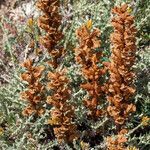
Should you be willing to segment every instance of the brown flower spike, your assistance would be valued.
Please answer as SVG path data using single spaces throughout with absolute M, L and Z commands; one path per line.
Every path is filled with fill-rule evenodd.
M 63 47 L 58 46 L 59 42 L 62 40 L 63 36 L 62 32 L 59 29 L 59 28 L 61 24 L 61 20 L 62 18 L 60 14 L 59 13 L 59 6 L 60 8 L 59 0 L 39 0 L 37 4 L 37 7 L 43 12 L 43 16 L 40 16 L 38 20 L 38 23 L 39 27 L 46 31 L 46 35 L 43 37 L 41 37 L 41 42 L 43 46 L 47 49 L 49 53 L 52 58 L 52 60 L 48 62 L 52 67 L 57 68 L 57 67 L 59 63 L 58 57 L 59 58 L 62 56 L 63 52 Z
M 40 82 L 40 78 L 42 73 L 44 69 L 44 66 L 33 66 L 33 64 L 31 60 L 29 59 L 27 59 L 22 65 L 27 71 L 21 74 L 21 79 L 27 82 L 28 84 L 27 90 L 21 93 L 21 97 L 27 101 L 28 101 L 28 105 L 22 112 L 24 116 L 28 116 L 34 113 L 37 115 L 41 115 L 42 114 L 44 110 L 43 110 L 41 105 L 43 100 L 43 96 L 44 88 L 42 84 Z
M 126 139 L 125 134 L 128 132 L 126 131 L 128 130 L 124 129 L 122 130 L 117 134 L 119 135 L 117 135 L 113 137 L 114 136 L 107 137 L 106 141 L 107 145 L 107 150 L 127 150 L 127 149 L 124 145 L 125 142 L 127 142 L 127 137 Z
M 70 90 L 67 85 L 69 81 L 68 80 L 65 75 L 63 71 L 59 72 L 58 71 L 54 73 L 49 72 L 48 77 L 51 81 L 48 85 L 48 88 L 53 91 L 53 92 L 52 96 L 48 96 L 47 101 L 47 103 L 53 106 L 53 108 L 51 111 L 51 120 L 48 121 L 49 124 L 53 125 L 54 129 L 54 133 L 57 139 L 60 143 L 63 142 L 71 142 L 78 137 L 77 133 L 76 126 L 73 122 L 74 116 L 75 116 L 74 111 L 74 106 L 70 105 L 67 100 L 70 98 L 71 91 Z
M 133 64 L 134 66 L 135 58 L 136 47 L 135 43 L 136 39 L 135 38 L 136 30 L 134 26 L 134 17 L 129 14 L 127 10 L 128 6 L 125 4 L 120 7 L 115 7 L 112 11 L 113 14 L 115 14 L 114 18 L 112 20 L 112 25 L 114 29 L 114 31 L 111 35 L 112 50 L 111 58 L 111 62 L 109 67 L 110 77 L 108 91 L 108 100 L 110 105 L 108 107 L 108 111 L 109 115 L 113 117 L 115 122 L 117 126 L 123 125 L 128 118 L 130 113 L 135 111 L 136 109 L 135 105 L 134 105 L 130 102 L 130 98 L 134 95 L 135 89 L 133 83 L 133 82 L 135 75 L 132 69 Z
M 64 51 L 63 47 L 59 44 L 63 37 L 63 35 L 59 28 L 60 28 L 61 24 L 61 20 L 62 18 L 59 12 L 60 5 L 59 0 L 39 0 L 37 4 L 38 8 L 43 11 L 43 16 L 39 17 L 38 23 L 40 28 L 44 29 L 46 33 L 46 36 L 41 38 L 41 42 L 43 46 L 47 49 L 52 59 L 49 63 L 55 70 L 52 71 L 54 72 L 49 72 L 48 75 L 48 79 L 50 79 L 50 83 L 48 83 L 48 87 L 52 92 L 51 96 L 47 96 L 47 103 L 53 106 L 52 110 L 51 111 L 51 118 L 52 119 L 47 122 L 52 125 L 54 129 L 54 133 L 57 139 L 60 143 L 64 141 L 67 142 L 72 142 L 74 138 L 75 140 L 77 137 L 76 127 L 73 122 L 74 114 L 74 107 L 69 104 L 67 100 L 69 99 L 70 95 L 70 91 L 67 86 L 68 82 L 69 82 L 67 78 L 65 76 L 63 71 L 58 71 L 59 66 L 60 62 L 59 61 L 60 59 L 63 55 Z
M 102 112 L 102 110 L 100 110 L 97 108 L 100 103 L 101 98 L 103 91 L 103 86 L 99 83 L 100 78 L 105 74 L 106 70 L 102 68 L 102 69 L 97 66 L 97 64 L 102 56 L 102 53 L 100 52 L 96 52 L 96 49 L 100 47 L 100 40 L 97 38 L 100 36 L 100 32 L 99 29 L 95 29 L 91 32 L 89 28 L 85 25 L 81 26 L 76 32 L 77 37 L 79 40 L 79 47 L 75 49 L 75 58 L 77 63 L 82 65 L 81 67 L 82 73 L 86 80 L 86 83 L 81 84 L 81 88 L 82 88 L 88 91 L 89 97 L 86 101 L 85 99 L 84 102 L 85 106 L 89 109 L 89 117 L 93 119 L 96 119 L 101 116 Z

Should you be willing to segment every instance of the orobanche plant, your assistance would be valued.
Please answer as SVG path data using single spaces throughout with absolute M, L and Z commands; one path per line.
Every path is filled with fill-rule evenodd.
M 43 117 L 44 113 L 48 111 L 49 115 L 47 119 L 47 126 L 52 130 L 45 132 L 49 136 L 51 131 L 54 136 L 51 141 L 54 145 L 53 149 L 74 149 L 89 150 L 93 148 L 97 149 L 120 150 L 132 150 L 136 147 L 130 146 L 129 136 L 137 129 L 131 129 L 130 121 L 132 120 L 132 116 L 136 110 L 136 106 L 133 101 L 136 89 L 134 82 L 136 76 L 133 67 L 136 61 L 136 53 L 137 49 L 136 44 L 136 35 L 137 31 L 134 24 L 134 18 L 130 13 L 129 8 L 127 4 L 123 4 L 119 6 L 114 6 L 111 13 L 112 17 L 111 26 L 113 30 L 110 37 L 110 54 L 106 54 L 105 47 L 101 48 L 102 42 L 100 29 L 94 27 L 94 23 L 90 17 L 86 23 L 80 25 L 74 33 L 76 34 L 76 43 L 71 43 L 69 49 L 65 45 L 65 30 L 62 13 L 61 1 L 57 0 L 38 0 L 36 5 L 42 14 L 38 19 L 38 25 L 41 30 L 41 33 L 39 42 L 47 51 L 49 55 L 46 60 L 42 60 L 46 67 L 39 65 L 34 65 L 34 61 L 28 58 L 22 65 L 27 71 L 21 74 L 21 78 L 28 83 L 27 89 L 21 93 L 22 98 L 27 100 L 27 107 L 24 108 L 23 115 L 28 117 L 33 115 L 39 117 L 35 117 L 35 120 Z M 69 67 L 65 66 L 64 59 L 70 50 L 73 54 L 72 64 L 79 68 L 81 77 L 80 83 L 75 87 L 71 87 L 71 81 L 67 73 Z M 73 103 L 74 99 L 74 88 L 79 91 L 83 90 L 83 94 L 80 98 L 82 107 L 81 114 L 85 115 L 84 121 L 78 120 L 76 113 L 79 111 L 79 107 L 77 103 Z M 44 76 L 44 84 L 40 82 L 42 74 L 47 74 Z M 147 125 L 150 119 L 144 119 L 146 120 L 145 124 Z M 94 129 L 93 124 L 99 127 L 95 128 Z M 67 28 L 71 26 L 68 22 Z M 73 14 L 71 19 L 74 19 Z M 109 57 L 108 58 L 104 60 L 105 57 Z

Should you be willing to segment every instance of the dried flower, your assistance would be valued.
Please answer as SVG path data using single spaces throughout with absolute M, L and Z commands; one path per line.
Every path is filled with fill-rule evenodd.
M 75 58 L 77 63 L 82 65 L 82 73 L 86 80 L 86 83 L 81 84 L 81 88 L 86 89 L 84 90 L 88 91 L 89 97 L 89 99 L 85 100 L 84 101 L 85 106 L 89 109 L 89 117 L 92 117 L 94 120 L 103 114 L 103 111 L 98 109 L 98 105 L 100 104 L 100 100 L 103 92 L 103 87 L 99 81 L 101 77 L 105 74 L 106 71 L 103 67 L 102 69 L 97 66 L 98 62 L 99 63 L 101 56 L 102 58 L 102 54 L 100 51 L 96 52 L 95 50 L 100 47 L 100 40 L 97 38 L 100 36 L 100 32 L 99 29 L 95 29 L 91 32 L 90 30 L 92 21 L 91 20 L 85 25 L 84 25 L 78 29 L 77 28 L 76 34 L 79 40 L 79 47 L 75 49 Z
M 111 62 L 109 67 L 110 77 L 108 91 L 108 100 L 110 105 L 109 105 L 107 110 L 108 110 L 109 115 L 113 117 L 117 125 L 123 125 L 127 119 L 130 113 L 135 111 L 136 109 L 135 105 L 134 105 L 130 102 L 130 98 L 132 97 L 135 92 L 135 89 L 133 85 L 133 82 L 135 75 L 132 69 L 132 67 L 135 61 L 135 54 L 136 50 L 135 39 L 136 30 L 133 24 L 134 22 L 134 17 L 131 16 L 128 12 L 128 6 L 125 4 L 120 7 L 115 7 L 112 11 L 112 12 L 117 15 L 112 19 L 112 24 L 114 28 L 114 33 L 111 34 L 112 50 L 111 58 Z
M 150 118 L 146 116 L 144 117 L 142 117 L 142 121 L 141 122 L 143 126 L 147 126 L 150 125 Z
M 60 28 L 62 16 L 59 14 L 59 10 L 60 4 L 59 0 L 39 0 L 37 4 L 38 8 L 43 11 L 43 16 L 39 17 L 38 23 L 39 27 L 43 29 L 47 33 L 45 37 L 41 37 L 41 42 L 43 46 L 47 49 L 52 59 L 47 63 L 50 65 L 55 69 L 53 72 L 49 72 L 48 74 L 48 78 L 52 81 L 48 83 L 48 89 L 53 91 L 53 94 L 47 97 L 47 103 L 53 106 L 53 109 L 51 109 L 51 119 L 47 122 L 50 124 L 54 127 L 54 133 L 57 139 L 60 143 L 63 141 L 68 142 L 72 142 L 74 138 L 75 140 L 77 137 L 76 127 L 73 122 L 74 114 L 74 107 L 70 105 L 67 101 L 69 99 L 70 95 L 70 89 L 69 89 L 65 86 L 68 82 L 68 80 L 65 76 L 63 71 L 59 72 L 57 69 L 59 65 L 62 56 L 63 56 L 64 52 L 64 48 L 59 44 L 63 37 L 63 35 L 59 28 Z
M 127 137 L 126 139 L 125 134 L 128 132 L 126 131 L 128 130 L 124 129 L 120 131 L 118 135 L 114 136 L 107 137 L 106 141 L 107 143 L 107 149 L 110 150 L 126 150 L 126 148 L 124 144 L 125 144 L 126 141 L 127 143 Z
M 64 73 L 64 71 L 58 72 L 57 69 L 55 73 L 53 73 L 49 72 L 48 77 L 51 81 L 48 85 L 48 88 L 53 91 L 53 93 L 52 95 L 47 97 L 47 103 L 53 106 L 53 108 L 51 111 L 51 119 L 47 123 L 53 125 L 54 129 L 54 133 L 57 139 L 60 143 L 64 141 L 67 142 L 71 142 L 78 137 L 76 126 L 73 122 L 75 116 L 74 113 L 74 106 L 73 106 L 66 101 L 70 98 L 71 90 L 67 87 L 68 81 Z
M 63 55 L 64 51 L 63 47 L 59 45 L 58 47 L 58 45 L 61 40 L 62 40 L 63 36 L 62 32 L 59 29 L 59 28 L 61 24 L 61 20 L 62 18 L 60 14 L 59 13 L 59 9 L 60 5 L 58 0 L 40 0 L 37 2 L 37 6 L 42 12 L 43 10 L 43 16 L 41 16 L 39 17 L 38 22 L 39 27 L 43 29 L 47 33 L 46 36 L 40 38 L 40 41 L 43 46 L 47 49 L 49 53 L 53 60 L 49 61 L 49 64 L 55 68 L 57 68 L 57 67 L 59 63 L 58 59 Z
M 42 107 L 41 106 L 41 102 L 43 101 L 43 97 L 44 87 L 39 81 L 43 71 L 44 71 L 44 66 L 33 66 L 33 62 L 29 59 L 27 59 L 22 65 L 27 71 L 21 74 L 21 79 L 27 82 L 28 84 L 28 88 L 27 90 L 22 92 L 21 94 L 21 98 L 26 100 L 27 102 L 28 100 L 28 106 L 23 110 L 23 114 L 24 116 L 28 116 L 34 113 L 38 115 L 41 115 L 44 111 Z

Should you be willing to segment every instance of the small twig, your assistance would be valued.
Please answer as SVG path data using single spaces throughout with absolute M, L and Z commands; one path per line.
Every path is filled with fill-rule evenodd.
M 127 136 L 129 136 L 142 126 L 142 123 L 140 123 L 140 124 L 129 132 L 128 132 Z
M 94 129 L 98 129 L 103 126 L 104 126 L 104 124 L 110 119 L 108 118 L 104 118 L 106 119 L 97 126 L 90 126 Z

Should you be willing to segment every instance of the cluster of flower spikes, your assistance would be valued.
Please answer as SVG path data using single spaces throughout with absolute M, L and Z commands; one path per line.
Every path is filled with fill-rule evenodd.
M 86 108 L 88 108 L 89 112 L 88 115 L 91 119 L 95 119 L 94 120 L 98 118 L 103 114 L 103 110 L 98 109 L 98 105 L 100 104 L 100 99 L 102 95 L 104 88 L 100 83 L 100 78 L 105 74 L 106 70 L 107 69 L 101 68 L 100 69 L 97 65 L 100 61 L 101 56 L 102 58 L 102 52 L 98 51 L 96 51 L 100 46 L 100 40 L 97 38 L 100 36 L 100 32 L 99 29 L 95 29 L 91 32 L 90 28 L 88 28 L 88 24 L 80 27 L 76 32 L 77 37 L 79 40 L 79 47 L 77 48 L 75 48 L 75 59 L 78 64 L 82 65 L 81 68 L 82 73 L 86 80 L 86 83 L 81 84 L 81 88 L 85 89 L 88 93 L 89 94 L 89 98 L 83 101 Z
M 73 140 L 78 138 L 77 129 L 76 125 L 73 122 L 75 116 L 74 111 L 74 105 L 73 107 L 70 103 L 69 105 L 68 99 L 70 98 L 71 91 L 67 85 L 69 81 L 66 76 L 64 72 L 64 70 L 60 71 L 58 71 L 54 73 L 50 72 L 48 73 L 48 77 L 51 81 L 49 82 L 48 87 L 52 92 L 53 93 L 52 95 L 47 97 L 47 103 L 53 106 L 53 108 L 51 111 L 51 119 L 47 122 L 49 122 L 49 124 L 53 125 L 54 129 L 54 133 L 58 141 L 58 142 L 62 143 L 63 142 L 73 142 Z
M 37 115 L 41 115 L 44 111 L 43 107 L 42 109 L 42 105 L 44 94 L 44 87 L 41 83 L 40 80 L 42 73 L 44 70 L 44 66 L 33 66 L 33 64 L 32 60 L 28 59 L 21 65 L 27 70 L 27 71 L 21 74 L 21 79 L 27 82 L 28 84 L 28 89 L 22 92 L 21 95 L 22 99 L 26 99 L 24 100 L 28 101 L 28 105 L 22 112 L 24 116 L 28 116 L 33 114 Z
M 62 55 L 64 51 L 63 47 L 58 46 L 63 37 L 63 35 L 59 28 L 61 24 L 62 17 L 59 13 L 59 9 L 60 5 L 59 0 L 39 0 L 37 3 L 37 7 L 43 12 L 43 16 L 40 16 L 38 20 L 38 26 L 43 29 L 46 33 L 47 34 L 43 37 L 41 37 L 41 40 L 40 40 L 43 46 L 47 49 L 49 53 L 52 58 L 52 60 L 48 62 L 53 68 L 57 68 L 57 67 L 59 63 L 60 58 Z
M 117 126 L 121 126 L 125 123 L 128 118 L 130 113 L 135 111 L 136 109 L 135 105 L 132 104 L 130 100 L 134 93 L 135 93 L 135 89 L 133 84 L 133 80 L 135 76 L 134 71 L 133 73 L 132 66 L 134 65 L 135 59 L 136 46 L 135 43 L 136 39 L 135 38 L 136 30 L 134 24 L 134 17 L 129 14 L 128 11 L 128 6 L 125 4 L 120 7 L 114 7 L 114 9 L 112 9 L 112 13 L 116 14 L 116 15 L 112 20 L 112 24 L 114 29 L 114 33 L 112 33 L 111 38 L 112 45 L 112 49 L 111 62 L 109 67 L 110 75 L 109 85 L 108 89 L 109 93 L 108 100 L 110 102 L 110 106 L 108 106 L 108 113 L 113 117 L 115 122 Z
M 69 99 L 70 95 L 70 91 L 67 86 L 68 82 L 69 82 L 65 75 L 63 71 L 58 71 L 60 70 L 59 65 L 59 61 L 61 57 L 62 57 L 64 52 L 64 48 L 60 46 L 59 42 L 63 39 L 63 35 L 59 28 L 60 28 L 61 24 L 62 17 L 59 13 L 59 9 L 60 5 L 59 0 L 39 0 L 37 4 L 38 8 L 43 11 L 44 15 L 40 17 L 38 21 L 39 27 L 45 30 L 47 34 L 46 35 L 46 36 L 41 38 L 41 42 L 43 46 L 47 49 L 49 53 L 53 60 L 48 62 L 54 68 L 53 72 L 49 72 L 48 74 L 48 78 L 50 81 L 48 84 L 48 89 L 52 91 L 51 96 L 47 96 L 47 103 L 53 106 L 52 110 L 51 111 L 51 119 L 47 122 L 52 125 L 54 129 L 54 133 L 57 139 L 60 143 L 63 142 L 71 142 L 78 137 L 77 134 L 76 126 L 73 122 L 74 114 L 74 107 L 69 104 L 67 100 Z

